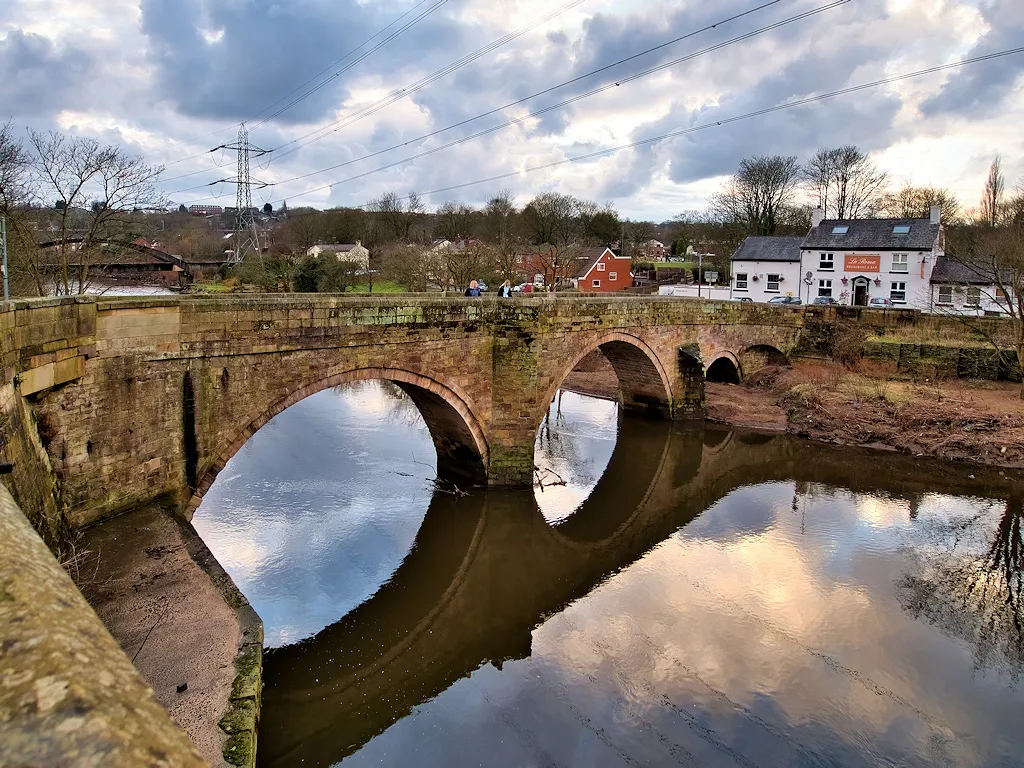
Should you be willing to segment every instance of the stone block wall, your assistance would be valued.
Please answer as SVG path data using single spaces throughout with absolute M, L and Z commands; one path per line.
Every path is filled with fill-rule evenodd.
M 36 421 L 36 435 L 72 525 L 80 525 L 161 497 L 173 496 L 182 508 L 194 507 L 220 469 L 253 432 L 288 405 L 328 386 L 370 378 L 391 378 L 413 394 L 432 432 L 444 469 L 467 466 L 467 457 L 478 457 L 491 483 L 527 483 L 532 481 L 534 436 L 552 395 L 576 362 L 602 344 L 619 374 L 624 405 L 673 419 L 700 416 L 703 404 L 703 363 L 726 351 L 734 356 L 755 345 L 769 345 L 788 355 L 799 341 L 804 315 L 787 308 L 666 298 L 544 296 L 506 301 L 427 296 L 351 297 L 316 295 L 267 295 L 208 297 L 85 298 L 14 303 L 13 320 L 0 313 L 0 332 L 5 340 L 4 361 L 11 371 L 11 402 L 24 402 Z

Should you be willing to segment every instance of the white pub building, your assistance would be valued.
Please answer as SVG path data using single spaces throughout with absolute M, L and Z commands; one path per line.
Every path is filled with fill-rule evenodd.
M 931 278 L 936 262 L 944 253 L 944 234 L 938 207 L 933 207 L 928 219 L 857 219 L 835 220 L 823 219 L 821 209 L 815 210 L 810 231 L 805 238 L 775 237 L 750 237 L 732 257 L 733 298 L 747 296 L 755 301 L 765 302 L 776 296 L 798 297 L 805 304 L 820 296 L 830 298 L 841 304 L 867 306 L 872 299 L 884 298 L 894 306 L 929 310 L 931 303 Z

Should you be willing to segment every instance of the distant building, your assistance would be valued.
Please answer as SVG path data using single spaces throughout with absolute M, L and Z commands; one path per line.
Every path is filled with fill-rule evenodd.
M 993 266 L 982 263 L 963 262 L 944 255 L 938 257 L 931 276 L 930 310 L 937 313 L 973 316 L 1006 316 L 1014 300 L 1012 275 L 1008 269 L 996 279 Z M 1003 289 L 1010 290 L 1009 296 Z
M 354 244 L 318 244 L 311 247 L 306 251 L 308 256 L 319 257 L 323 252 L 335 255 L 338 260 L 357 262 L 363 270 L 369 269 L 369 252 L 358 239 Z
M 632 286 L 633 278 L 631 270 L 632 258 L 617 255 L 609 248 L 594 248 L 583 252 L 577 260 L 577 266 L 573 281 L 578 289 L 585 292 L 610 292 L 623 290 Z
M 746 238 L 733 255 L 731 261 L 734 297 L 748 297 L 756 301 L 765 302 L 777 295 L 801 295 L 801 247 L 804 237 L 752 236 Z
M 668 250 L 662 242 L 652 239 L 642 244 L 639 248 L 639 255 L 647 259 L 655 261 L 664 261 L 668 255 Z
M 221 215 L 223 212 L 223 207 L 216 205 L 190 205 L 187 211 L 192 215 L 200 216 Z

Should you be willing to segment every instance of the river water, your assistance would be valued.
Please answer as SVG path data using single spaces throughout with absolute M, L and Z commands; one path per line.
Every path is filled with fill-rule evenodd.
M 311 396 L 273 419 L 227 464 L 198 510 L 193 524 L 265 622 L 267 647 L 258 753 L 260 765 L 533 766 L 1024 766 L 1022 596 L 1024 489 L 1012 474 L 724 429 L 638 421 L 621 417 L 615 403 L 563 392 L 538 432 L 538 487 L 531 491 L 454 493 L 435 489 L 433 444 L 414 406 L 392 385 L 372 383 Z

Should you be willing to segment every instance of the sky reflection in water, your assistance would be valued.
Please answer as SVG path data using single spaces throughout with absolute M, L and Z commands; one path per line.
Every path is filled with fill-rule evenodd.
M 667 534 L 629 555 L 584 586 L 549 583 L 567 577 L 545 558 L 548 551 L 536 532 L 515 543 L 514 525 L 476 552 L 464 578 L 483 587 L 464 587 L 465 601 L 426 623 L 413 615 L 408 624 L 440 634 L 436 653 L 429 638 L 413 640 L 407 652 L 410 672 L 387 679 L 387 667 L 352 684 L 350 670 L 374 669 L 375 650 L 345 658 L 328 630 L 300 652 L 270 654 L 259 758 L 262 764 L 414 765 L 743 765 L 1021 766 L 1020 636 L 983 630 L 1014 618 L 994 602 L 977 607 L 957 589 L 990 550 L 1002 523 L 1018 521 L 1007 541 L 1019 536 L 1019 502 L 958 495 L 946 466 L 932 472 L 947 492 L 847 490 L 832 479 L 837 471 L 892 487 L 886 467 L 910 460 L 808 445 L 782 437 L 763 444 L 724 433 L 686 443 L 660 469 L 684 495 L 663 502 L 656 487 L 644 505 L 668 504 Z M 196 518 L 201 533 L 267 623 L 270 644 L 307 637 L 372 596 L 403 562 L 431 505 L 426 468 L 410 460 L 433 461 L 424 427 L 382 419 L 388 400 L 370 385 L 347 399 L 326 392 L 288 409 L 257 435 L 221 474 Z M 567 482 L 535 494 L 544 520 L 569 537 L 572 515 L 604 471 L 630 471 L 615 448 L 616 405 L 566 393 L 539 437 L 538 465 Z M 707 478 L 707 509 L 682 510 L 693 478 Z M 759 451 L 780 466 L 773 480 L 754 465 L 727 466 Z M 489 493 L 478 531 L 495 525 L 505 497 Z M 630 510 L 611 510 L 624 538 L 641 540 L 644 528 L 630 529 Z M 632 473 L 642 479 L 650 462 L 637 440 L 626 452 L 647 464 Z M 337 638 L 371 637 L 371 628 L 349 626 Z M 588 567 L 584 544 L 565 543 L 565 553 L 581 552 L 581 571 Z M 506 649 L 518 630 L 529 639 L 521 651 Z M 442 659 L 448 670 L 421 670 L 434 659 Z M 579 514 L 600 514 L 593 498 Z M 461 636 L 443 635 L 445 626 L 462 627 Z M 1001 578 L 984 569 L 989 587 Z

